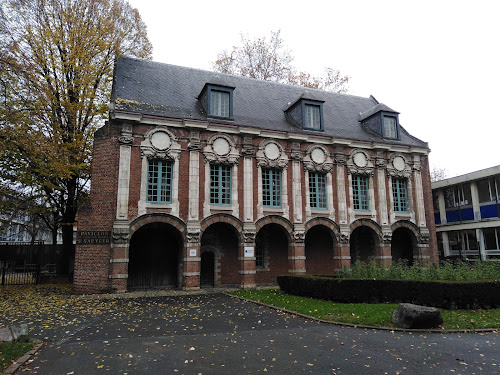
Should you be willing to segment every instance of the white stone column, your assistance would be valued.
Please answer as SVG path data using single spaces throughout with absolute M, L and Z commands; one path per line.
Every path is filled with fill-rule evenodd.
M 131 147 L 133 143 L 133 138 L 130 126 L 123 126 L 122 135 L 119 139 L 120 143 L 120 154 L 119 165 L 118 180 L 117 201 L 116 220 L 127 220 L 128 216 L 129 187 L 130 181 Z
M 189 210 L 188 221 L 199 221 L 199 176 L 200 172 L 199 163 L 199 157 L 200 155 L 199 150 L 194 149 L 190 150 L 189 179 Z
M 326 175 L 326 179 L 327 185 L 326 189 L 327 195 L 327 204 L 329 216 L 332 221 L 336 221 L 334 216 L 335 212 L 333 202 L 333 183 L 332 174 L 330 170 Z
M 416 219 L 418 227 L 426 227 L 425 204 L 424 200 L 422 180 L 421 171 L 420 157 L 416 154 L 414 157 L 413 175 L 416 200 L 415 204 L 416 214 Z
M 377 188 L 378 198 L 378 211 L 381 225 L 384 226 L 389 225 L 388 210 L 387 196 L 386 183 L 385 164 L 383 160 L 379 159 L 377 161 L 377 169 L 376 173 L 378 190 Z
M 474 220 L 481 220 L 480 206 L 479 201 L 479 195 L 476 181 L 471 181 L 470 185 L 471 193 L 472 204 L 473 206 Z
M 440 220 L 441 224 L 447 224 L 446 210 L 444 194 L 444 190 L 443 189 L 439 189 L 441 190 L 438 190 L 438 202 L 439 208 Z
M 301 175 L 302 177 L 301 168 L 301 164 L 300 160 L 293 160 L 292 164 L 293 192 L 293 197 L 294 217 L 293 219 L 294 223 L 302 223 L 303 221 L 302 203 L 301 182 Z
M 243 171 L 244 175 L 243 179 L 244 201 L 244 222 L 253 222 L 253 211 L 254 207 L 253 202 L 253 196 L 254 192 L 253 185 L 253 158 L 245 155 L 243 162 Z
M 448 234 L 447 232 L 441 232 L 442 235 L 443 247 L 444 256 L 446 257 L 450 256 L 450 250 Z
M 339 210 L 338 208 L 339 225 L 348 225 L 348 207 L 345 186 L 345 166 L 346 160 L 344 155 L 337 155 L 336 159 L 337 163 L 337 186 L 338 204 Z
M 309 173 L 308 169 L 305 173 L 304 184 L 306 200 L 305 207 L 306 220 L 309 220 L 311 217 L 311 210 L 310 197 L 309 178 Z

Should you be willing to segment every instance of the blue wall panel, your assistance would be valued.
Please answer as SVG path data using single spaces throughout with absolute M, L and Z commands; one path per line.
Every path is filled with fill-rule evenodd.
M 498 214 L 496 204 L 491 204 L 493 205 L 484 206 L 480 207 L 481 217 L 482 218 L 489 218 L 498 217 Z
M 434 213 L 435 224 L 441 224 L 440 214 L 438 213 Z
M 462 221 L 473 220 L 474 220 L 474 217 L 473 208 L 464 208 L 466 209 L 461 209 Z
M 448 223 L 455 222 L 459 222 L 460 220 L 459 212 L 458 210 L 448 211 L 447 209 L 446 214 L 446 218 Z

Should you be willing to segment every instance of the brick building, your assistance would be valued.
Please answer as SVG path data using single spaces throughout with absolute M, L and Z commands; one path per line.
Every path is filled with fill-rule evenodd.
M 412 136 L 399 124 L 398 113 L 375 99 L 321 91 L 141 60 L 122 58 L 117 61 L 108 123 L 95 133 L 90 204 L 79 213 L 79 233 L 75 263 L 74 286 L 76 292 L 122 291 L 137 287 L 174 287 L 193 289 L 205 286 L 236 286 L 248 288 L 275 283 L 277 274 L 290 273 L 330 274 L 359 260 L 373 259 L 386 265 L 395 259 L 424 262 L 436 262 L 437 256 L 427 144 Z
M 432 189 L 434 197 L 435 221 L 440 254 L 442 258 L 455 257 L 484 260 L 500 259 L 500 165 L 432 183 Z

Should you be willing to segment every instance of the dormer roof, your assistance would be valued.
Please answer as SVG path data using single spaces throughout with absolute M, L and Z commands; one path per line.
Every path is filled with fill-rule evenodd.
M 371 97 L 367 98 L 353 95 L 336 93 L 237 76 L 143 60 L 123 57 L 117 59 L 111 103 L 111 111 L 141 114 L 145 116 L 206 121 L 215 121 L 219 123 L 225 123 L 224 119 L 210 119 L 200 103 L 199 96 L 206 84 L 211 84 L 234 88 L 233 103 L 233 116 L 227 125 L 252 127 L 274 131 L 311 134 L 311 130 L 301 128 L 288 119 L 285 110 L 301 99 L 314 100 L 322 103 L 324 126 L 320 135 L 330 136 L 341 139 L 352 139 L 369 142 L 394 143 L 411 146 L 428 147 L 426 143 L 410 135 L 401 127 L 400 137 L 396 140 L 389 140 L 367 129 L 360 123 L 361 115 L 365 116 L 380 110 L 398 113 L 383 104 L 379 104 Z

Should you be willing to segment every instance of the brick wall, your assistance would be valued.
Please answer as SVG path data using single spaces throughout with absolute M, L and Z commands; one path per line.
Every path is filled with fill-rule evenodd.
M 80 210 L 78 216 L 78 231 L 111 231 L 116 213 L 119 149 L 119 133 L 118 126 L 107 124 L 95 133 L 92 167 L 92 177 L 90 197 L 90 201 L 87 206 Z M 108 278 L 110 263 L 110 245 L 77 245 L 75 256 L 75 267 L 73 287 L 76 293 L 93 293 L 106 292 L 110 290 L 110 283 Z

